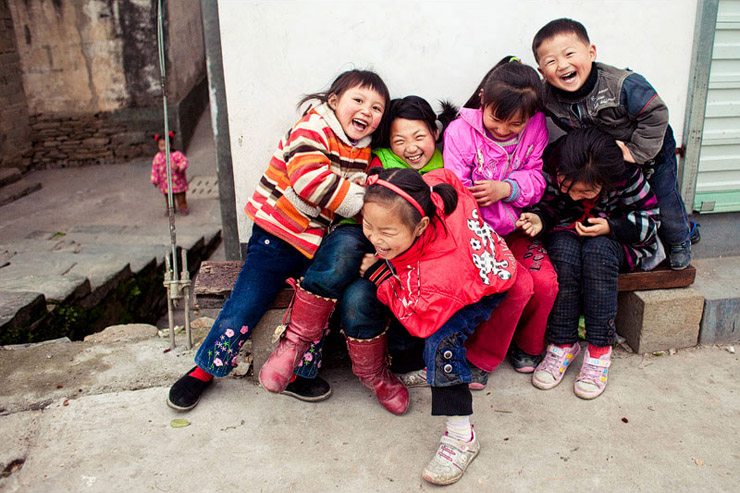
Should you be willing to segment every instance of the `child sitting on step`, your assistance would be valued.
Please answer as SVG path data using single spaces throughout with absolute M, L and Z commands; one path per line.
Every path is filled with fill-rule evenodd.
M 351 218 L 361 210 L 364 188 L 355 182 L 364 182 L 371 156 L 370 149 L 372 135 L 380 123 L 390 99 L 387 87 L 378 75 L 370 71 L 350 70 L 337 77 L 326 92 L 308 95 L 299 104 L 316 99 L 321 103 L 309 109 L 281 141 L 245 210 L 254 223 L 244 263 L 231 294 L 195 357 L 196 365 L 171 387 L 167 402 L 171 408 L 181 411 L 192 409 L 215 377 L 226 376 L 235 365 L 239 350 L 289 278 L 297 278 L 305 273 L 329 228 L 338 218 Z M 281 352 L 288 354 L 292 371 L 314 340 L 319 340 L 326 326 L 324 321 L 307 326 L 298 326 L 281 341 Z M 296 321 L 307 314 L 327 319 L 333 307 L 323 296 L 297 287 L 292 309 Z M 330 397 L 330 387 L 323 379 L 299 377 L 284 387 L 284 393 L 303 400 L 314 401 Z

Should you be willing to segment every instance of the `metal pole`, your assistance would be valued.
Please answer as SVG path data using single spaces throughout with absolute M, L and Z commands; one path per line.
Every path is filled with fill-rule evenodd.
M 158 41 L 158 47 L 161 77 L 160 78 L 163 100 L 164 132 L 166 160 L 166 164 L 168 193 L 168 213 L 172 259 L 172 265 L 173 281 L 177 281 L 178 277 L 178 273 L 176 249 L 176 233 L 174 213 L 174 204 L 172 190 L 172 180 L 169 135 L 168 110 L 166 82 L 165 55 L 162 0 L 158 0 L 158 23 L 157 27 Z

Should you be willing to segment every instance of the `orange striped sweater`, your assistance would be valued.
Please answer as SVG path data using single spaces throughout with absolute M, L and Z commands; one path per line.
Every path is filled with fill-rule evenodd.
M 371 156 L 370 137 L 366 137 L 354 143 L 346 136 L 330 107 L 324 103 L 312 109 L 289 130 L 280 142 L 253 195 L 245 206 L 245 213 L 263 229 L 287 242 L 309 258 L 313 257 L 335 216 L 352 217 L 359 213 L 363 203 L 364 187 L 351 182 L 356 178 L 365 177 Z

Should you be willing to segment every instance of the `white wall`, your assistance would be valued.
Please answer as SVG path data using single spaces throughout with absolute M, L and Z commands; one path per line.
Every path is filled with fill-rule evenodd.
M 462 105 L 489 68 L 506 54 L 516 54 L 527 64 L 535 65 L 530 43 L 537 30 L 552 19 L 569 16 L 583 23 L 597 49 L 597 60 L 642 73 L 654 86 L 670 108 L 670 123 L 680 134 L 683 124 L 697 0 L 580 0 L 460 1 L 422 0 L 332 0 L 274 1 L 219 0 L 221 38 L 239 222 L 240 241 L 247 242 L 251 227 L 243 209 L 282 135 L 300 117 L 294 106 L 303 94 L 324 90 L 339 73 L 350 68 L 373 69 L 383 77 L 394 98 L 416 93 L 432 102 L 445 98 Z

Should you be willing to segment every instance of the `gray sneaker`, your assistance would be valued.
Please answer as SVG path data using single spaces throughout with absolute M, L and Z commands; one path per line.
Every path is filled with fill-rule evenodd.
M 679 245 L 675 245 L 671 246 L 669 253 L 670 268 L 673 270 L 683 270 L 691 263 L 691 242 L 687 241 Z

